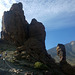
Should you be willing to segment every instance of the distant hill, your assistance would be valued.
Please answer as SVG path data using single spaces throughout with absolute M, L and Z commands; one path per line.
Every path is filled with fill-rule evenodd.
M 69 62 L 71 65 L 75 65 L 75 41 L 72 41 L 72 42 L 65 44 L 66 52 L 68 64 Z M 48 50 L 48 53 L 52 55 L 51 56 L 57 61 L 55 62 L 59 62 L 59 57 L 57 56 L 56 47 L 53 48 Z

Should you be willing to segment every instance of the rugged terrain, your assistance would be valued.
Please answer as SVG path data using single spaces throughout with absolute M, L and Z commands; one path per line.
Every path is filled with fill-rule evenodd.
M 31 72 L 32 73 L 33 71 L 34 75 L 65 75 L 69 74 L 69 70 L 68 72 L 65 72 L 65 70 L 62 71 L 60 68 L 60 64 L 55 63 L 55 60 L 50 56 L 52 55 L 48 54 L 45 46 L 45 41 L 46 33 L 44 25 L 40 22 L 38 22 L 35 18 L 31 20 L 31 23 L 29 24 L 26 19 L 24 15 L 24 13 L 22 3 L 16 3 L 12 5 L 9 11 L 5 11 L 2 18 L 2 27 L 0 43 L 0 54 L 2 54 L 2 56 L 0 60 L 0 64 L 2 65 L 0 68 L 0 73 L 3 72 L 5 72 L 5 74 L 6 75 L 6 73 L 10 73 L 12 74 L 14 73 L 15 75 L 19 74 L 17 75 L 23 75 L 27 72 Z M 74 73 L 75 72 L 71 70 L 70 73 L 71 75 L 71 71 L 73 75 Z M 7 66 L 7 70 L 6 72 L 6 68 Z M 71 65 L 70 68 L 72 68 Z M 64 69 L 66 68 L 62 68 Z M 67 66 L 66 67 L 67 69 Z

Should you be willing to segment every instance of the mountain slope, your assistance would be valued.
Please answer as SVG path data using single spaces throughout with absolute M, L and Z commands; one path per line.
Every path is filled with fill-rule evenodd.
M 75 41 L 73 41 L 67 44 L 65 44 L 66 52 L 67 59 L 68 63 L 72 64 L 70 65 L 75 65 Z M 48 50 L 48 53 L 52 55 L 51 56 L 57 61 L 55 62 L 59 62 L 59 57 L 57 56 L 56 47 L 53 48 Z

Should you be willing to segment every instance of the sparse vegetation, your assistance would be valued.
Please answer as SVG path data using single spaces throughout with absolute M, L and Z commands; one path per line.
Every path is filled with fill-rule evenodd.
M 34 67 L 34 68 L 42 70 L 47 70 L 48 68 L 48 66 L 40 62 L 35 62 Z

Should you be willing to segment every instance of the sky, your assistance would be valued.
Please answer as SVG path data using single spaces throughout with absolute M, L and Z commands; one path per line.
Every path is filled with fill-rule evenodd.
M 1 25 L 2 21 L 2 16 L 4 11 L 8 11 L 13 3 L 15 3 L 22 2 L 23 6 L 24 14 L 26 18 L 26 20 L 30 23 L 33 18 L 35 18 L 38 20 L 36 21 L 42 22 L 45 27 L 46 33 L 46 41 L 45 39 L 46 44 L 46 48 L 47 50 L 56 46 L 57 46 L 58 43 L 64 44 L 68 43 L 72 41 L 75 41 L 75 0 L 0 0 L 0 30 L 1 32 L 2 23 Z

